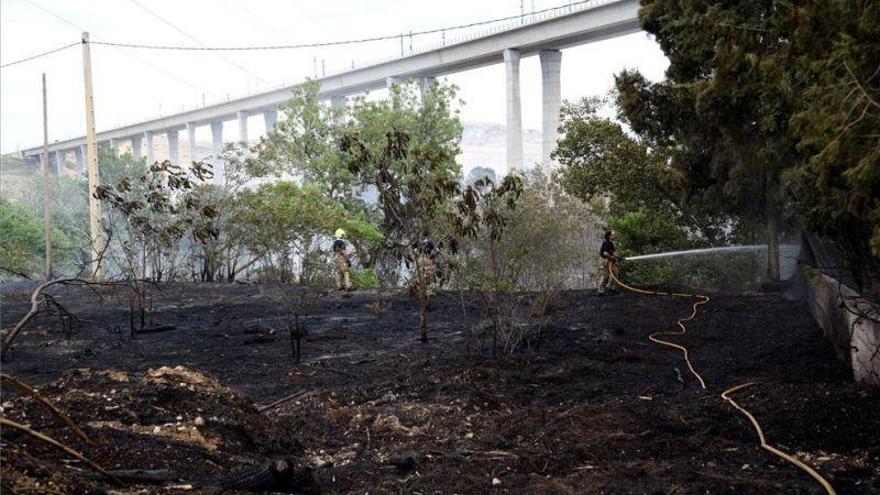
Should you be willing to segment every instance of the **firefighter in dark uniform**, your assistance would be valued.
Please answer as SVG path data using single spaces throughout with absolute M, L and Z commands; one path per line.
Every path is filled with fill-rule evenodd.
M 615 264 L 620 260 L 616 255 L 615 246 L 613 242 L 616 236 L 614 231 L 610 230 L 605 232 L 604 239 L 599 251 L 601 259 L 601 274 L 599 283 L 597 287 L 597 291 L 599 295 L 604 295 L 611 278 L 608 270 L 613 270 L 616 278 L 619 273 Z M 615 292 L 612 287 L 612 292 Z

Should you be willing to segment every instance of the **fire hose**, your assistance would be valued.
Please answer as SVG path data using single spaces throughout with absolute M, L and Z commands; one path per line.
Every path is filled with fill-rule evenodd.
M 642 294 L 694 298 L 699 299 L 692 305 L 692 311 L 688 317 L 676 321 L 681 330 L 677 331 L 656 332 L 648 335 L 648 339 L 656 343 L 682 351 L 686 363 L 690 371 L 698 380 L 703 390 L 707 388 L 705 381 L 695 369 L 690 361 L 688 349 L 682 345 L 661 339 L 662 336 L 679 336 L 687 333 L 685 322 L 692 321 L 697 315 L 699 306 L 706 304 L 711 300 L 705 295 L 674 292 L 657 291 L 633 287 L 620 281 L 615 272 L 615 262 L 608 262 L 609 277 L 617 284 L 629 291 Z M 811 467 L 794 457 L 778 449 L 767 443 L 763 430 L 755 417 L 748 411 L 735 402 L 730 396 L 733 392 L 752 386 L 755 382 L 747 382 L 730 388 L 721 393 L 721 398 L 746 416 L 752 424 L 759 438 L 761 448 L 793 464 L 813 477 L 825 490 L 830 495 L 836 495 L 835 491 L 829 482 Z

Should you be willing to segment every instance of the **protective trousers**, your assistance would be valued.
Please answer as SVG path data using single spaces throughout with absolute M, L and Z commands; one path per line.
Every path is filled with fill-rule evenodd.
M 335 262 L 337 267 L 338 273 L 337 288 L 341 290 L 351 288 L 350 273 L 350 269 L 347 258 L 341 253 L 337 253 L 335 256 Z
M 597 288 L 599 295 L 604 293 L 610 281 L 609 270 L 609 265 L 611 265 L 616 277 L 619 273 L 616 265 L 612 264 L 609 260 L 603 257 L 601 261 L 600 274 L 600 279 Z

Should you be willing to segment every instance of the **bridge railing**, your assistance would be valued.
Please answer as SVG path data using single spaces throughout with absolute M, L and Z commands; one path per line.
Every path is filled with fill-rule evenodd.
M 444 32 L 440 33 L 442 38 L 440 41 L 434 41 L 427 43 L 423 43 L 401 55 L 390 55 L 372 59 L 347 67 L 329 71 L 326 75 L 331 76 L 375 66 L 448 47 L 464 43 L 499 33 L 518 29 L 527 26 L 568 15 L 574 12 L 589 10 L 606 5 L 616 3 L 621 0 L 586 0 L 588 1 L 573 2 L 569 5 L 556 8 L 543 12 L 534 14 L 526 13 L 517 18 L 499 22 L 488 28 L 473 30 L 457 36 L 447 38 Z M 401 37 L 406 40 L 407 35 Z

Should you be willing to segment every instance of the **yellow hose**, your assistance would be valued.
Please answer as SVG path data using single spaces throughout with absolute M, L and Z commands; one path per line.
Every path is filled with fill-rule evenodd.
M 681 330 L 677 332 L 656 332 L 647 336 L 651 341 L 681 350 L 688 367 L 692 373 L 699 381 L 703 389 L 706 389 L 705 381 L 695 370 L 690 360 L 688 351 L 684 346 L 657 338 L 658 336 L 673 335 L 683 335 L 687 332 L 684 322 L 693 320 L 697 314 L 699 306 L 709 302 L 710 298 L 704 295 L 656 291 L 632 287 L 620 281 L 614 272 L 614 264 L 609 262 L 608 266 L 610 278 L 620 286 L 632 292 L 653 295 L 662 295 L 693 298 L 701 299 L 693 304 L 692 311 L 688 318 L 679 319 L 677 323 Z M 749 418 L 757 433 L 762 448 L 800 468 L 820 483 L 829 495 L 836 495 L 835 491 L 828 481 L 812 468 L 796 458 L 768 444 L 760 425 L 752 414 L 740 406 L 731 398 L 729 394 L 753 385 L 753 381 L 729 388 L 721 394 L 722 398 Z
M 754 416 L 748 411 L 736 403 L 733 399 L 729 397 L 729 394 L 747 387 L 754 385 L 754 382 L 749 382 L 732 387 L 721 394 L 722 398 L 745 415 L 746 415 L 754 427 L 758 435 L 760 441 L 761 447 L 779 457 L 792 463 L 807 473 L 820 483 L 829 495 L 836 495 L 835 491 L 829 482 L 813 469 L 798 459 L 772 446 L 767 443 L 762 428 Z
M 696 317 L 699 306 L 707 303 L 711 300 L 708 296 L 692 294 L 657 291 L 635 288 L 625 284 L 619 280 L 614 271 L 613 263 L 609 263 L 609 273 L 612 280 L 619 285 L 632 292 L 654 295 L 661 295 L 692 298 L 698 298 L 699 300 L 692 305 L 692 312 L 688 317 L 677 320 L 680 331 L 662 332 L 657 332 L 653 333 L 648 336 L 649 340 L 659 344 L 675 348 L 682 351 L 686 363 L 690 371 L 698 380 L 703 389 L 707 388 L 704 380 L 691 363 L 688 350 L 683 346 L 675 343 L 660 339 L 660 336 L 684 335 L 687 331 L 684 322 L 691 321 Z

